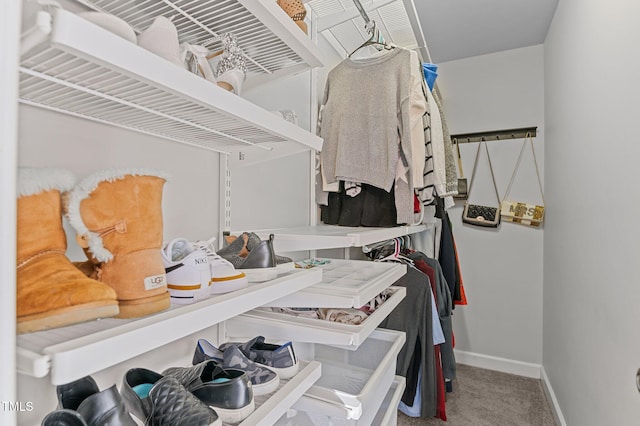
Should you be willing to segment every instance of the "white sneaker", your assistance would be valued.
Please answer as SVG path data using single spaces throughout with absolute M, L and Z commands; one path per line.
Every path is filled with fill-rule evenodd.
M 248 279 L 244 273 L 235 269 L 232 263 L 223 258 L 217 254 L 214 247 L 215 236 L 206 241 L 198 241 L 193 243 L 193 247 L 206 253 L 208 258 L 211 272 L 210 289 L 211 294 L 219 294 L 226 293 L 248 287 Z
M 210 297 L 209 284 L 211 280 L 211 271 L 207 254 L 201 250 L 194 249 L 188 240 L 181 238 L 176 238 L 163 248 L 162 254 L 167 280 L 167 285 L 170 295 L 172 303 L 181 304 L 190 304 Z

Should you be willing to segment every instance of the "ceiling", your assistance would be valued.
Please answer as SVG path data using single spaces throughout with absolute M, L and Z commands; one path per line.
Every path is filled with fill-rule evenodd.
M 559 0 L 414 0 L 415 5 L 433 63 L 439 63 L 543 43 Z

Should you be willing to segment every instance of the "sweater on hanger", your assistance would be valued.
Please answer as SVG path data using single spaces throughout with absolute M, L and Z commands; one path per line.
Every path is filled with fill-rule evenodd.
M 406 158 L 411 158 L 410 121 L 409 117 L 411 61 L 411 54 L 407 49 L 397 48 L 383 56 L 357 60 L 346 59 L 330 71 L 325 88 L 320 133 L 324 140 L 323 149 L 321 153 L 323 174 L 329 184 L 341 180 L 365 183 L 390 191 L 395 181 L 397 163 L 401 148 Z M 396 144 L 399 134 L 400 145 Z

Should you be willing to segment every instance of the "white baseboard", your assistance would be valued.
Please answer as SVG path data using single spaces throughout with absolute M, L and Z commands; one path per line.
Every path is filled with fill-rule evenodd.
M 541 379 L 541 365 L 537 364 L 529 363 L 503 358 L 480 354 L 458 350 L 454 350 L 456 361 L 458 363 L 486 369 L 508 373 L 537 379 Z
M 552 412 L 555 418 L 557 424 L 561 426 L 568 426 L 564 418 L 557 399 L 545 370 L 543 366 L 541 369 L 541 378 L 543 386 L 544 391 L 547 398 L 551 404 Z

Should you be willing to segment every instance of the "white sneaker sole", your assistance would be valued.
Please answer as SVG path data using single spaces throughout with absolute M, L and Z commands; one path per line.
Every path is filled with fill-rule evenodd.
M 200 288 L 192 289 L 193 286 L 187 286 L 188 290 L 181 289 L 175 285 L 169 285 L 176 287 L 168 289 L 171 299 L 171 303 L 178 304 L 190 304 L 209 298 L 211 294 L 209 288 L 207 287 L 200 286 Z
M 268 394 L 273 392 L 277 390 L 281 381 L 278 375 L 277 377 L 269 382 L 264 383 L 260 384 L 256 384 L 252 385 L 253 392 L 254 396 L 259 396 Z
M 221 294 L 230 292 L 238 290 L 247 287 L 249 282 L 247 276 L 241 276 L 243 277 L 223 278 L 212 278 L 210 282 L 210 294 Z
M 278 272 L 277 267 L 271 267 L 267 268 L 240 269 L 238 271 L 244 272 L 249 282 L 261 282 L 271 280 L 277 278 Z
M 295 270 L 295 262 L 289 262 L 285 263 L 279 264 L 276 266 L 278 273 L 278 274 L 282 274 Z
M 246 406 L 239 409 L 226 409 L 214 406 L 210 406 L 218 415 L 219 419 L 224 423 L 239 423 L 255 411 L 255 403 L 253 398 L 250 403 Z

